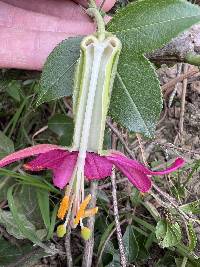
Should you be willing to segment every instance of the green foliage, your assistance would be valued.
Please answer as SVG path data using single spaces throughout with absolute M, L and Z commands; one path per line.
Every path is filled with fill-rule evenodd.
M 40 212 L 42 216 L 43 221 L 46 228 L 47 229 L 51 228 L 50 227 L 50 215 L 49 198 L 49 192 L 45 190 L 39 189 L 36 190 L 36 191 L 38 203 L 39 204 Z
M 188 222 L 187 227 L 187 233 L 189 242 L 188 246 L 190 250 L 190 251 L 194 251 L 195 248 L 197 244 L 197 238 L 196 234 L 194 230 L 193 224 L 192 222 Z
M 126 255 L 127 258 L 129 263 L 133 263 L 136 259 L 138 255 L 139 251 L 139 248 L 138 243 L 135 236 L 133 227 L 130 225 L 128 225 L 125 232 L 123 236 L 123 241 L 125 249 Z
M 110 115 L 117 121 L 131 131 L 142 133 L 148 137 L 152 137 L 154 133 L 157 120 L 159 116 L 162 107 L 160 86 L 154 71 L 151 65 L 143 55 L 160 47 L 169 41 L 181 32 L 200 20 L 200 9 L 196 6 L 192 5 L 186 1 L 176 0 L 144 0 L 132 3 L 117 12 L 117 13 L 108 25 L 107 29 L 117 35 L 122 42 L 123 47 L 120 58 L 118 69 L 118 74 L 115 80 L 114 88 L 111 100 Z M 122 103 L 126 103 L 124 106 Z
M 163 248 L 170 247 L 177 245 L 179 243 L 180 243 L 182 235 L 181 233 L 181 229 L 178 223 L 176 221 L 175 223 L 167 222 L 166 220 L 162 220 L 158 222 L 156 228 L 156 236 L 159 242 L 159 243 Z
M 21 82 L 16 80 L 13 80 L 9 82 L 6 89 L 7 94 L 11 97 L 17 102 L 20 102 L 21 97 L 20 96 Z
M 1 130 L 0 133 L 0 158 L 1 158 L 7 155 L 8 154 L 12 153 L 14 150 L 14 145 L 11 139 L 6 136 Z
M 73 134 L 74 127 L 73 120 L 72 118 L 66 117 L 66 115 L 62 114 L 57 114 L 53 116 L 53 117 L 49 119 L 48 124 L 49 129 L 57 135 L 59 139 L 59 144 L 64 146 L 68 146 L 71 145 Z
M 200 200 L 198 200 L 182 205 L 181 207 L 180 205 L 180 210 L 181 210 L 186 213 L 199 214 L 200 212 Z
M 114 85 L 110 106 L 110 115 L 118 122 L 127 128 L 131 131 L 142 133 L 148 137 L 152 137 L 153 136 L 156 124 L 155 123 L 160 113 L 162 106 L 161 94 L 159 84 L 155 72 L 150 63 L 141 55 L 134 54 L 131 50 L 125 52 L 120 57 L 120 62 L 118 66 L 118 73 Z M 126 105 L 121 104 L 126 102 Z
M 124 49 L 130 49 L 139 54 L 150 52 L 164 45 L 181 32 L 200 21 L 200 11 L 199 7 L 182 0 L 142 0 L 135 3 L 131 3 L 124 8 L 119 10 L 108 25 L 107 30 L 116 34 L 122 42 Z
M 40 82 L 40 87 L 38 91 L 37 105 L 66 96 L 68 96 L 72 94 L 73 83 L 74 69 L 79 56 L 80 45 L 81 37 L 79 38 L 69 38 L 63 41 L 55 48 L 48 58 L 43 69 L 43 70 Z
M 24 236 L 30 240 L 35 244 L 45 249 L 47 248 L 41 241 L 41 240 L 36 233 L 35 228 L 29 227 L 29 223 L 28 225 L 26 222 L 27 219 L 23 220 L 20 216 L 15 204 L 15 200 L 13 196 L 13 191 L 14 187 L 13 186 L 9 188 L 7 197 L 8 201 L 9 207 L 12 213 L 14 222 L 16 223 L 16 225 L 20 231 L 23 235 Z M 26 218 L 25 214 L 22 218 Z

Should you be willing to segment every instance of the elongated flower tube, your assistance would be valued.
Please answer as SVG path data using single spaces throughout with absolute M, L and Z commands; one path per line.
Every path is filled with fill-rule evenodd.
M 25 169 L 32 171 L 38 171 L 46 169 L 52 170 L 53 174 L 53 181 L 54 185 L 62 189 L 65 187 L 65 195 L 62 199 L 58 213 L 58 217 L 65 222 L 58 228 L 58 236 L 64 236 L 67 223 L 75 228 L 79 223 L 82 229 L 82 236 L 87 240 L 90 235 L 90 230 L 84 226 L 82 220 L 89 216 L 93 216 L 97 211 L 98 207 L 88 208 L 92 195 L 84 196 L 84 182 L 85 176 L 88 180 L 103 179 L 111 175 L 113 164 L 124 175 L 130 180 L 130 182 L 142 192 L 148 192 L 151 187 L 151 176 L 167 174 L 181 167 L 185 161 L 179 157 L 170 167 L 162 171 L 155 172 L 150 170 L 137 161 L 129 159 L 124 155 L 116 151 L 102 151 L 102 147 L 105 127 L 105 123 L 114 79 L 121 46 L 120 42 L 115 36 L 110 36 L 100 40 L 92 35 L 83 39 L 81 46 L 81 56 L 77 68 L 75 78 L 75 90 L 73 96 L 73 105 L 75 125 L 73 141 L 71 149 L 54 145 L 43 144 L 24 149 L 9 155 L 0 161 L 0 167 L 3 167 L 15 161 L 32 156 L 36 156 L 36 158 L 24 165 Z

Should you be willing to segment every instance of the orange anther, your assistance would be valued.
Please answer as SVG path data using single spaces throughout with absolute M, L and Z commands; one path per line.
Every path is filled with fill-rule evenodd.
M 85 210 L 84 214 L 82 218 L 90 217 L 94 215 L 98 212 L 98 207 L 94 207 L 96 208 L 93 208 Z
M 77 225 L 82 217 L 84 216 L 85 210 L 91 199 L 91 194 L 89 194 L 84 200 L 81 204 L 79 209 L 76 215 L 76 218 L 74 220 L 74 224 Z
M 69 196 L 64 196 L 60 204 L 57 215 L 58 218 L 63 220 L 67 211 L 68 211 L 69 205 Z

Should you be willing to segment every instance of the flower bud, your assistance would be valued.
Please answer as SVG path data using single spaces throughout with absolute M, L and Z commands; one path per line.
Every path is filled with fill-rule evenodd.
M 87 227 L 82 227 L 81 232 L 81 236 L 85 241 L 89 240 L 89 239 L 91 236 L 91 230 Z
M 60 239 L 61 238 L 66 234 L 66 227 L 63 223 L 61 226 L 60 224 L 57 228 L 57 235 Z

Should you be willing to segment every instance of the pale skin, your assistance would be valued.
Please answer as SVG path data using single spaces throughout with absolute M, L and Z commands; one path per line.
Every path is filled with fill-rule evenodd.
M 14 68 L 36 70 L 41 70 L 48 55 L 59 42 L 69 37 L 73 37 L 83 35 L 87 35 L 95 31 L 95 25 L 85 12 L 85 8 L 87 7 L 87 0 L 74 0 L 76 1 L 63 0 L 0 0 L 0 68 Z M 114 4 L 116 0 L 106 0 L 103 7 L 103 11 L 108 11 Z M 96 0 L 97 4 L 100 5 L 102 1 L 100 0 Z

